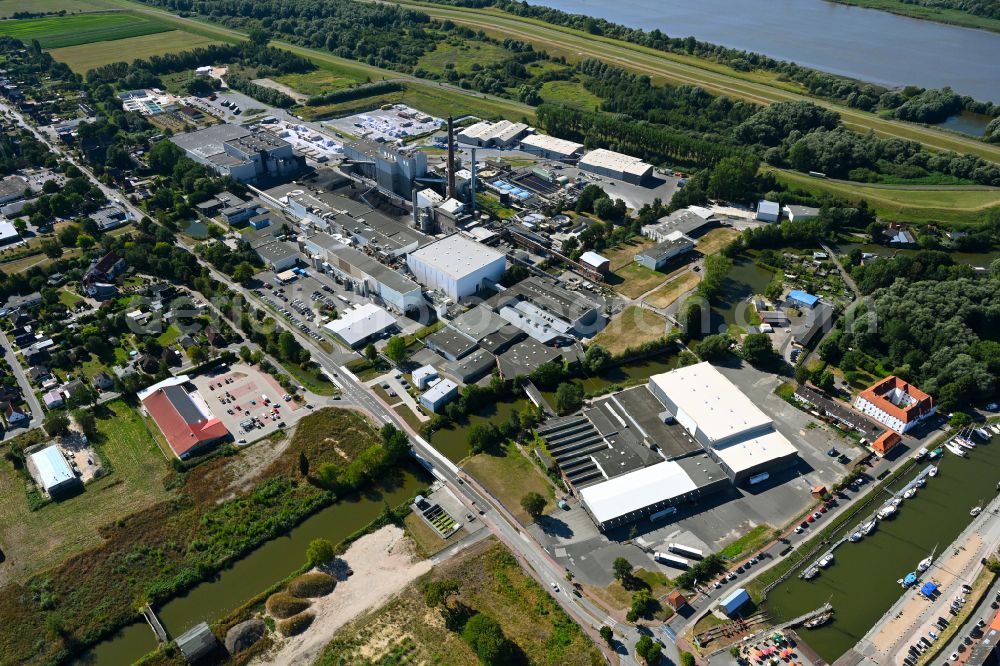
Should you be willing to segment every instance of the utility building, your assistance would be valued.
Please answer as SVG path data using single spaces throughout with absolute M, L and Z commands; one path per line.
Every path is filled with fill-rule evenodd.
M 499 281 L 506 267 L 505 254 L 459 234 L 453 234 L 427 245 L 408 255 L 407 264 L 419 283 L 432 290 L 439 290 L 457 301 Z
M 425 152 L 411 148 L 403 148 L 366 141 L 356 141 L 345 146 L 345 167 L 351 162 L 358 172 L 374 181 L 384 191 L 409 200 L 416 181 L 427 175 L 427 158 Z
M 653 165 L 644 162 L 638 158 L 604 149 L 597 149 L 586 154 L 579 160 L 578 165 L 581 170 L 620 180 L 633 184 L 644 184 L 652 178 L 653 172 Z
M 582 144 L 542 134 L 533 134 L 522 138 L 521 143 L 521 149 L 526 152 L 537 155 L 546 159 L 569 160 L 580 155 L 584 148 Z

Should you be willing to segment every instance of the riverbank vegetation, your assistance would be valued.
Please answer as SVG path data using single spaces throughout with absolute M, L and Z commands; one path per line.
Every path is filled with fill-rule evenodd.
M 876 9 L 910 17 L 959 26 L 1000 32 L 1000 6 L 990 0 L 832 0 L 837 3 Z
M 162 483 L 175 490 L 170 498 L 99 528 L 103 543 L 26 582 L 8 584 L 0 593 L 0 654 L 18 654 L 24 663 L 41 663 L 68 658 L 133 620 L 142 603 L 161 603 L 200 582 L 256 546 L 287 531 L 316 510 L 378 478 L 389 476 L 408 448 L 405 436 L 388 427 L 379 433 L 358 414 L 330 408 L 305 417 L 288 446 L 262 469 L 246 471 L 243 454 L 220 456 L 184 472 L 167 472 Z M 317 475 L 302 474 L 302 455 Z M 100 524 L 100 517 L 90 516 L 88 520 Z
M 475 663 L 494 664 L 519 662 L 496 660 L 506 654 L 521 662 L 592 666 L 603 663 L 600 652 L 578 626 L 535 581 L 523 571 L 508 550 L 492 540 L 471 547 L 439 565 L 382 608 L 349 624 L 336 633 L 317 662 L 318 666 L 339 666 L 357 663 L 358 654 L 364 654 L 371 663 L 432 663 L 457 666 Z
M 971 267 L 956 264 L 943 252 L 922 252 L 915 256 L 899 256 L 851 268 L 862 292 L 871 295 L 848 312 L 848 327 L 834 333 L 824 341 L 819 350 L 823 360 L 836 365 L 846 372 L 870 368 L 872 362 L 933 395 L 944 412 L 954 411 L 990 402 L 1000 393 L 1000 346 L 996 334 L 1000 327 L 1000 260 L 995 259 L 991 278 L 974 278 Z

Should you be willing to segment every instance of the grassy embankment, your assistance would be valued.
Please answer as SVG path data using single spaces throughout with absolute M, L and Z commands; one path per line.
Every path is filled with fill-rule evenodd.
M 1000 19 L 978 16 L 961 10 L 942 7 L 930 7 L 904 2 L 900 0 L 830 0 L 842 4 L 870 8 L 888 12 L 909 17 L 964 27 L 1000 32 Z
M 337 632 L 317 661 L 317 666 L 331 666 L 357 663 L 361 654 L 367 663 L 394 664 L 432 663 L 447 666 L 478 663 L 477 656 L 459 634 L 446 628 L 437 609 L 429 608 L 424 601 L 422 587 L 432 581 L 453 580 L 459 584 L 458 600 L 473 611 L 487 614 L 499 622 L 505 636 L 515 644 L 524 658 L 524 663 L 593 666 L 604 663 L 599 651 L 580 629 L 542 588 L 520 568 L 515 558 L 502 546 L 490 540 L 472 547 L 458 556 L 440 564 L 384 607 L 354 621 Z
M 276 456 L 258 456 L 258 447 L 248 447 L 236 455 L 221 455 L 183 473 L 168 470 L 148 433 L 143 438 L 140 424 L 133 424 L 132 443 L 122 444 L 120 427 L 108 432 L 107 440 L 123 450 L 111 462 L 118 467 L 103 485 L 124 484 L 116 499 L 106 487 L 107 500 L 90 490 L 66 502 L 45 506 L 35 520 L 46 524 L 32 535 L 56 533 L 50 521 L 67 512 L 66 529 L 95 531 L 88 543 L 70 542 L 56 555 L 67 558 L 62 564 L 22 582 L 7 584 L 0 592 L 0 654 L 18 655 L 24 663 L 48 662 L 63 651 L 77 651 L 136 618 L 136 610 L 145 602 L 160 603 L 197 583 L 256 546 L 290 529 L 311 513 L 334 501 L 334 495 L 299 474 L 299 452 L 304 453 L 315 471 L 325 462 L 345 468 L 380 440 L 372 425 L 353 412 L 327 409 L 302 419 L 288 448 Z M 19 498 L 10 490 L 24 483 L 4 462 L 3 477 L 12 501 Z M 143 509 L 131 497 L 140 492 L 157 494 L 147 498 Z M 357 480 L 364 485 L 369 474 L 381 475 L 381 463 Z M 128 470 L 129 456 L 136 460 Z
M 1000 205 L 1000 188 L 970 185 L 966 186 L 932 186 L 877 185 L 830 179 L 821 179 L 782 169 L 771 169 L 778 180 L 790 187 L 816 193 L 827 192 L 848 200 L 866 199 L 879 216 L 901 221 L 916 223 L 973 224 L 990 208 Z
M 114 8 L 114 4 L 101 0 L 0 0 L 0 18 L 8 18 L 17 12 L 47 13 L 64 11 L 68 13 L 73 13 L 97 11 Z

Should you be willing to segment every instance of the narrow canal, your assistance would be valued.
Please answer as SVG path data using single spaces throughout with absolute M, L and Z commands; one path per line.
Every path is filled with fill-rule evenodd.
M 996 486 L 1000 478 L 1000 437 L 994 437 L 988 445 L 977 439 L 977 448 L 964 460 L 945 450 L 938 477 L 930 478 L 915 497 L 904 501 L 894 519 L 879 522 L 875 532 L 858 543 L 847 543 L 835 550 L 835 563 L 810 582 L 794 577 L 770 591 L 765 606 L 777 622 L 793 618 L 830 601 L 835 609 L 835 620 L 829 624 L 814 630 L 802 629 L 799 634 L 830 664 L 859 641 L 904 592 L 897 581 L 916 568 L 917 563 L 937 548 L 938 555 L 945 551 L 972 519 L 968 513 L 973 506 L 990 501 L 996 494 Z M 903 487 L 908 479 L 900 479 L 894 484 L 897 489 Z M 924 577 L 935 575 L 933 565 Z M 924 464 L 914 467 L 914 475 Z
M 374 520 L 383 511 L 384 503 L 395 506 L 405 501 L 429 483 L 430 477 L 415 462 L 360 496 L 349 497 L 315 514 L 285 535 L 269 541 L 219 574 L 215 579 L 200 584 L 181 597 L 176 598 L 155 610 L 172 638 L 176 637 L 200 621 L 213 622 L 287 576 L 304 563 L 306 549 L 310 541 L 321 537 L 337 543 Z M 157 647 L 151 628 L 141 619 L 99 644 L 73 664 L 97 666 L 119 666 L 132 663 Z

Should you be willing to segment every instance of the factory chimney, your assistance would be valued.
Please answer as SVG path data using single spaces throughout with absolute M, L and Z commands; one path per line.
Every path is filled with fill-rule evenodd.
M 448 144 L 447 167 L 447 198 L 456 198 L 455 162 L 454 147 L 454 129 L 453 116 L 448 116 Z
M 476 148 L 470 148 L 471 156 L 471 181 L 470 185 L 471 195 L 470 199 L 471 213 L 474 217 L 476 206 L 476 180 L 477 176 L 476 157 Z

